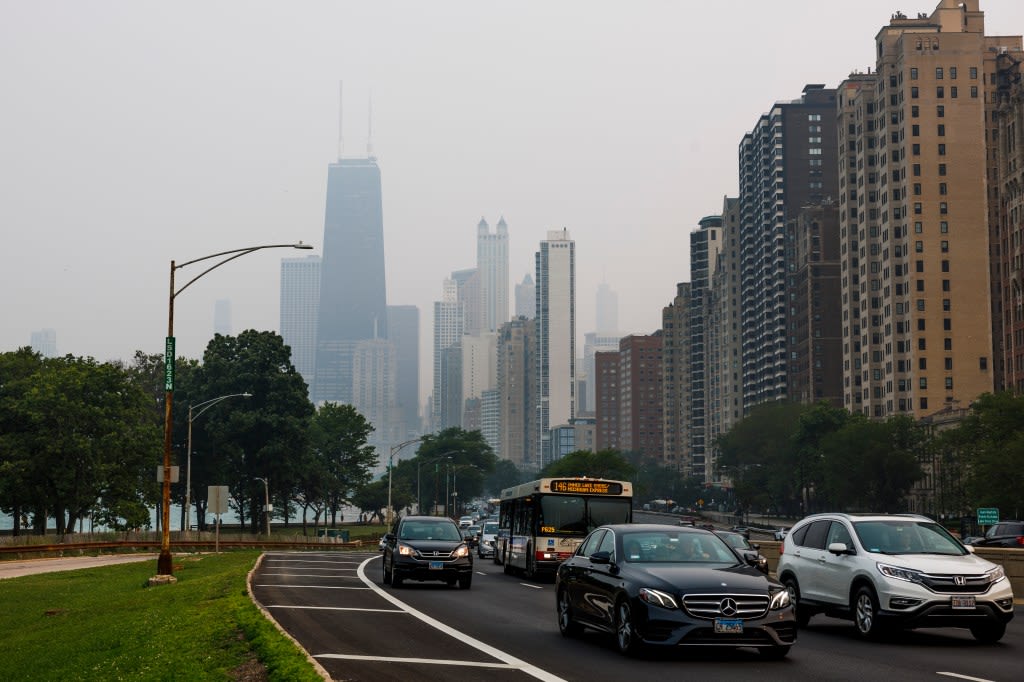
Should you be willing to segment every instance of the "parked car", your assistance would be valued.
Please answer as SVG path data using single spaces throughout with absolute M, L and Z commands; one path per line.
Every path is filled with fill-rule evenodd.
M 740 533 L 729 531 L 715 531 L 715 534 L 725 540 L 740 556 L 743 560 L 763 573 L 767 575 L 769 571 L 766 557 L 759 553 L 760 546 L 757 544 L 752 544 L 749 539 Z
M 990 527 L 983 537 L 974 539 L 973 546 L 1001 547 L 1024 548 L 1024 521 L 1001 521 Z
M 789 593 L 783 585 L 742 562 L 720 536 L 699 529 L 659 524 L 625 524 L 602 526 L 590 533 L 573 555 L 558 567 L 555 586 L 558 624 L 563 636 L 572 636 L 587 628 L 613 633 L 617 649 L 624 654 L 633 654 L 644 646 L 669 648 L 684 645 L 755 647 L 768 658 L 783 658 L 797 639 L 796 620 Z
M 392 531 L 387 534 L 382 563 L 384 584 L 399 588 L 405 579 L 427 581 L 440 580 L 453 587 L 457 582 L 461 589 L 470 589 L 472 580 L 473 556 L 456 525 L 451 519 L 429 516 L 406 516 L 395 523 Z
M 888 626 L 908 628 L 931 627 L 966 627 L 978 641 L 995 642 L 1003 637 L 1007 623 L 1013 618 L 1013 592 L 1003 568 L 974 555 L 972 550 L 955 539 L 944 527 L 926 517 L 915 515 L 873 515 L 815 514 L 795 524 L 783 544 L 777 572 L 793 598 L 801 627 L 817 612 L 852 620 L 859 636 L 877 638 Z
M 477 547 L 477 554 L 479 558 L 492 557 L 496 554 L 495 543 L 496 536 L 498 529 L 498 523 L 495 519 L 484 522 L 480 532 Z

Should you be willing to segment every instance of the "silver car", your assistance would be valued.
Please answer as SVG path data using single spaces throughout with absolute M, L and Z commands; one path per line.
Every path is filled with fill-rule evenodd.
M 491 557 L 495 556 L 496 549 L 495 546 L 495 541 L 498 530 L 498 521 L 485 521 L 481 529 L 477 546 L 477 553 L 479 558 Z

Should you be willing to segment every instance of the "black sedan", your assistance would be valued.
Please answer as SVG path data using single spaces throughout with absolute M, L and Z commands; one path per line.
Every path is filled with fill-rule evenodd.
M 472 554 L 456 524 L 448 518 L 425 516 L 407 516 L 396 522 L 392 531 L 385 535 L 383 553 L 383 582 L 397 588 L 407 579 L 422 581 L 444 581 L 451 587 L 457 583 L 462 590 L 471 588 L 473 561 Z
M 785 587 L 744 563 L 720 537 L 701 529 L 655 524 L 605 525 L 591 532 L 573 556 L 559 566 L 556 579 L 557 620 L 562 634 L 570 637 L 587 627 L 613 634 L 618 651 L 631 655 L 644 646 L 673 647 L 683 645 L 753 647 L 769 658 L 783 658 L 797 639 L 797 628 L 794 609 Z
M 749 565 L 753 566 L 763 573 L 768 575 L 769 571 L 766 557 L 759 553 L 760 545 L 751 543 L 747 537 L 740 533 L 729 531 L 715 531 L 715 534 L 725 540 Z

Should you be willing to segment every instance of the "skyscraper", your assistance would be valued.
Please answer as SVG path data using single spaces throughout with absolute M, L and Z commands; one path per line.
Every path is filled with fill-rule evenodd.
M 516 317 L 521 317 L 527 319 L 533 319 L 536 313 L 536 289 L 534 281 L 530 274 L 527 273 L 520 284 L 515 285 L 515 307 Z
M 551 458 L 549 428 L 570 423 L 575 416 L 575 364 L 576 360 L 575 339 L 575 244 L 565 228 L 548 232 L 548 238 L 540 243 L 540 249 L 535 255 L 537 298 L 537 366 L 540 394 L 538 418 L 541 461 L 536 463 L 542 468 Z
M 419 415 L 419 309 L 412 305 L 388 305 L 388 337 L 394 346 L 396 357 L 396 401 L 404 432 L 398 440 L 403 441 L 422 433 Z
M 329 165 L 328 174 L 320 297 L 314 401 L 318 403 L 327 400 L 345 403 L 352 402 L 352 363 L 353 341 L 387 338 L 386 287 L 380 171 L 375 158 L 341 159 Z
M 321 274 L 321 257 L 317 255 L 298 258 L 284 258 L 281 262 L 280 297 L 280 332 L 285 344 L 291 348 L 292 363 L 305 380 L 311 391 L 314 382 Z
M 56 336 L 56 330 L 48 328 L 37 331 L 31 332 L 30 343 L 31 348 L 45 358 L 57 357 Z
M 485 220 L 481 219 L 477 227 L 477 268 L 480 279 L 481 316 L 481 332 L 496 332 L 509 318 L 509 239 L 506 221 L 502 217 L 497 224 L 495 233 L 491 233 Z
M 453 386 L 451 381 L 454 368 L 452 356 L 461 354 L 460 345 L 464 329 L 464 306 L 459 300 L 457 282 L 453 279 L 446 279 L 443 284 L 442 299 L 434 303 L 433 350 L 433 377 L 431 423 L 431 431 L 459 425 L 458 416 L 452 414 L 454 400 L 450 396 L 456 392 L 461 397 L 461 372 L 458 376 L 458 386 Z

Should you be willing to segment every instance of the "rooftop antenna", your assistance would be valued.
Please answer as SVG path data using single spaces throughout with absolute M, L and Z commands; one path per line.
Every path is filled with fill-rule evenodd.
M 372 120 L 373 116 L 372 95 L 372 89 L 369 93 L 368 114 L 368 127 L 367 150 L 367 158 L 374 158 L 373 152 L 372 133 Z
M 338 141 L 338 146 L 337 153 L 339 162 L 342 158 L 343 146 L 343 125 L 342 127 L 343 119 L 343 81 L 339 81 L 339 118 Z

